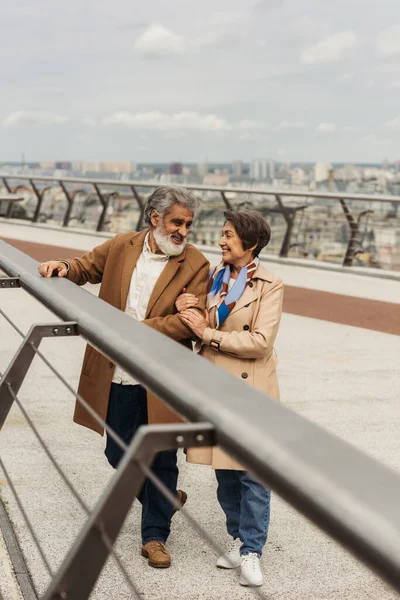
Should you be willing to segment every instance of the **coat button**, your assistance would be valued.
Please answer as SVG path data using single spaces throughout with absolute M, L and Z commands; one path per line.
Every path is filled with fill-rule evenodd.
M 109 362 L 109 367 L 112 368 L 114 367 L 114 364 L 111 362 Z
M 248 374 L 245 372 L 244 373 L 243 372 L 241 376 L 243 379 L 247 379 L 248 378 Z
M 246 331 L 249 330 L 249 325 L 245 325 L 242 327 L 244 328 L 242 329 Z
M 254 284 L 253 283 L 251 280 L 248 284 L 249 287 L 252 288 Z

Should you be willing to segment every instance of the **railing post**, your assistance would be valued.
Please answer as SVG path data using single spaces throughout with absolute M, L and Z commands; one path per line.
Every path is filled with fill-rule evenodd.
M 32 179 L 29 179 L 30 183 L 35 194 L 38 200 L 32 220 L 32 222 L 37 222 L 39 218 L 45 192 L 51 189 L 52 186 L 48 186 L 42 189 L 41 191 L 37 188 Z
M 232 206 L 228 199 L 227 199 L 224 191 L 222 189 L 220 192 L 223 200 L 228 210 L 233 210 Z
M 356 246 L 359 246 L 360 242 L 359 233 L 359 222 L 356 221 L 350 211 L 344 199 L 338 199 L 341 205 L 350 229 L 350 236 L 348 244 L 343 262 L 343 266 L 352 266 L 356 251 Z
M 102 210 L 97 224 L 96 231 L 100 232 L 103 228 L 105 220 L 110 199 L 114 196 L 116 196 L 119 194 L 116 192 L 112 192 L 104 196 L 95 182 L 93 185 L 99 198 L 102 205 Z
M 12 192 L 12 190 L 9 185 L 5 177 L 2 177 L 2 179 L 3 183 L 6 188 L 8 193 L 11 194 Z M 6 213 L 6 217 L 9 218 L 11 217 L 12 209 L 12 203 L 11 203 L 7 206 Z M 0 205 L 2 204 L 0 201 Z
M 130 185 L 131 189 L 134 196 L 138 204 L 140 212 L 139 218 L 136 227 L 136 231 L 141 231 L 142 227 L 143 227 L 144 213 L 144 204 L 134 185 Z
M 284 204 L 279 194 L 275 194 L 275 197 L 284 218 L 286 223 L 286 229 L 279 255 L 281 257 L 287 257 L 289 252 L 290 246 L 291 236 L 294 224 L 295 212 L 292 216 L 289 211 Z
M 63 227 L 67 227 L 69 222 L 72 210 L 73 204 L 73 199 L 70 195 L 64 183 L 60 180 L 59 183 L 64 193 L 67 200 L 68 205 L 67 208 L 64 218 L 63 223 Z

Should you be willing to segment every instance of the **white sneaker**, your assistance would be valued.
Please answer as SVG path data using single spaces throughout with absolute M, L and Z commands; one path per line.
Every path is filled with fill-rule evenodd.
M 256 553 L 251 553 L 241 557 L 240 585 L 244 586 L 253 587 L 257 587 L 261 586 L 263 582 L 263 578 L 260 567 L 260 559 Z
M 242 545 L 242 541 L 238 538 L 232 541 L 226 553 L 220 556 L 216 563 L 217 568 L 229 569 L 233 569 L 239 567 L 241 563 L 240 549 Z

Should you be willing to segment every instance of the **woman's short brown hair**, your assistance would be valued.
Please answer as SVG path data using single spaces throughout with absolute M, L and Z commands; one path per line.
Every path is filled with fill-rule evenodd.
M 271 229 L 267 221 L 263 218 L 261 214 L 254 210 L 240 211 L 237 212 L 229 210 L 224 212 L 225 219 L 233 225 L 242 243 L 244 251 L 256 245 L 256 247 L 253 252 L 254 257 L 258 256 L 262 249 L 268 245 L 271 237 Z

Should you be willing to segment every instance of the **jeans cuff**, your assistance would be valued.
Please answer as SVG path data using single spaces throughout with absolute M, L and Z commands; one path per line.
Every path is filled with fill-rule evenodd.
M 144 545 L 148 543 L 153 541 L 157 541 L 161 542 L 165 544 L 166 543 L 166 539 L 161 538 L 161 536 L 156 536 L 158 537 L 150 537 L 147 539 L 142 539 L 142 545 Z

